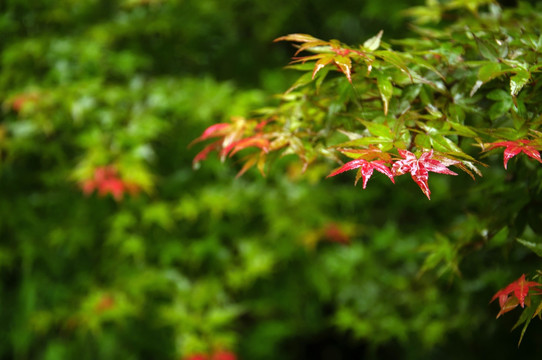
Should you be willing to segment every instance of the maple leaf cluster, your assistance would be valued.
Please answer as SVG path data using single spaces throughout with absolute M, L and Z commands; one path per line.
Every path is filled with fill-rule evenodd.
M 97 167 L 94 172 L 93 177 L 80 183 L 82 190 L 85 195 L 89 195 L 96 190 L 99 196 L 105 196 L 110 194 L 118 201 L 122 200 L 125 193 L 128 193 L 134 195 L 138 193 L 140 189 L 138 185 L 124 180 L 120 177 L 115 167 L 111 165 L 106 165 L 108 166 Z
M 355 185 L 362 178 L 364 190 L 375 170 L 385 175 L 395 184 L 394 177 L 409 173 L 429 200 L 431 192 L 428 183 L 429 172 L 451 175 L 458 175 L 447 167 L 453 165 L 457 166 L 470 174 L 462 162 L 446 155 L 438 154 L 432 149 L 422 152 L 419 157 L 406 149 L 396 149 L 400 157 L 393 159 L 389 153 L 380 151 L 376 146 L 368 149 L 342 149 L 338 151 L 349 154 L 358 154 L 359 158 L 349 161 L 331 173 L 326 177 L 332 177 L 350 170 L 359 169 L 355 181 Z M 267 153 L 287 145 L 288 141 L 272 132 L 266 133 L 262 130 L 268 121 L 261 121 L 255 125 L 242 118 L 237 118 L 231 123 L 221 123 L 210 126 L 192 144 L 212 138 L 219 138 L 203 148 L 194 158 L 193 163 L 195 167 L 213 151 L 217 151 L 222 160 L 235 154 L 241 150 L 252 147 L 261 150 L 246 157 L 244 165 L 237 175 L 240 176 L 255 164 L 264 176 L 264 167 Z M 505 147 L 504 154 L 504 167 L 507 168 L 507 164 L 510 159 L 522 152 L 541 163 L 542 161 L 538 148 L 539 144 L 534 140 L 521 139 L 512 141 L 501 141 L 483 144 L 485 152 L 500 147 Z M 307 163 L 302 154 L 298 154 L 304 160 L 306 168 Z
M 365 62 L 370 74 L 374 58 L 367 53 L 376 50 L 380 45 L 380 41 L 383 33 L 381 30 L 377 35 L 369 39 L 361 46 L 357 49 L 346 48 L 336 40 L 326 41 L 316 38 L 306 34 L 292 34 L 280 37 L 274 40 L 275 42 L 280 41 L 290 41 L 302 43 L 298 48 L 294 56 L 297 56 L 300 52 L 318 48 L 323 52 L 312 55 L 300 57 L 294 57 L 293 63 L 312 61 L 316 60 L 314 66 L 312 73 L 312 79 L 314 79 L 320 70 L 324 69 L 328 65 L 333 65 L 346 76 L 347 80 L 352 84 L 352 59 L 360 59 Z
M 328 178 L 349 170 L 358 169 L 355 184 L 362 178 L 364 190 L 375 170 L 385 175 L 394 183 L 394 177 L 409 173 L 429 200 L 431 193 L 428 182 L 430 172 L 457 176 L 448 166 L 454 165 L 474 178 L 474 174 L 483 176 L 477 166 L 486 166 L 463 151 L 458 140 L 448 137 L 471 138 L 486 151 L 504 147 L 504 166 L 506 170 L 509 160 L 522 152 L 541 163 L 542 134 L 533 128 L 529 129 L 536 139 L 501 140 L 482 144 L 481 135 L 497 136 L 493 130 L 474 127 L 457 120 L 465 116 L 455 103 L 444 107 L 449 98 L 427 99 L 419 94 L 419 84 L 442 92 L 448 79 L 441 71 L 440 64 L 391 49 L 388 44 L 382 42 L 382 30 L 359 46 L 352 47 L 335 40 L 325 41 L 306 34 L 297 33 L 279 37 L 274 41 L 291 41 L 297 48 L 290 67 L 306 72 L 282 95 L 283 103 L 272 112 L 266 112 L 271 120 L 234 118 L 230 123 L 221 123 L 209 127 L 193 143 L 209 139 L 215 139 L 194 157 L 194 167 L 206 158 L 210 152 L 217 151 L 222 161 L 247 148 L 256 148 L 260 151 L 247 155 L 238 177 L 256 164 L 263 176 L 268 153 L 285 147 L 283 154 L 296 154 L 303 162 L 303 170 L 318 156 L 338 161 L 334 151 L 341 147 L 356 147 L 342 151 L 353 159 L 331 173 Z M 337 81 L 330 79 L 331 87 L 325 88 L 345 103 L 355 103 L 363 110 L 363 102 L 382 110 L 388 121 L 367 121 L 354 116 L 365 128 L 362 134 L 346 129 L 339 121 L 334 125 L 321 120 L 336 112 L 329 104 L 329 95 L 324 92 L 323 80 L 332 69 L 345 75 L 337 78 L 344 83 L 345 76 L 356 100 L 336 94 Z M 487 95 L 488 99 L 502 102 L 515 96 L 528 82 L 518 83 L 518 75 L 511 77 L 511 84 L 517 83 L 509 96 L 506 92 Z M 349 141 L 330 148 L 325 145 L 333 133 L 341 133 L 349 137 Z M 471 92 L 471 97 L 488 79 L 483 68 L 479 71 L 477 84 Z M 301 92 L 293 91 L 313 82 L 315 87 Z M 400 111 L 398 103 L 411 105 Z M 364 95 L 357 94 L 356 86 L 362 88 Z M 274 126 L 265 126 L 272 121 Z M 423 108 L 418 107 L 419 103 L 424 104 Z
M 458 161 L 442 157 L 438 160 L 434 158 L 433 150 L 422 153 L 418 159 L 410 150 L 398 149 L 399 154 L 402 158 L 393 162 L 390 157 L 387 162 L 392 163 L 391 168 L 386 166 L 386 162 L 382 160 L 368 161 L 364 159 L 357 159 L 350 161 L 327 176 L 330 177 L 346 171 L 359 168 L 356 178 L 356 185 L 359 178 L 363 178 L 363 188 L 365 189 L 366 185 L 374 170 L 378 171 L 389 177 L 392 182 L 394 182 L 394 177 L 410 173 L 412 178 L 418 185 L 426 196 L 430 199 L 430 190 L 428 184 L 428 173 L 432 172 L 450 175 L 456 175 L 458 174 L 448 169 L 447 166 L 461 164 Z
M 496 293 L 491 300 L 491 302 L 497 299 L 499 300 L 500 311 L 497 315 L 497 318 L 503 314 L 512 310 L 519 305 L 524 308 L 526 304 L 530 306 L 530 300 L 529 289 L 537 290 L 537 294 L 542 294 L 541 284 L 533 281 L 526 281 L 524 273 L 521 277 Z M 542 308 L 539 308 L 533 317 L 537 315 L 542 309 Z
M 395 178 L 393 177 L 409 173 L 425 195 L 430 199 L 430 190 L 428 184 L 428 173 L 432 172 L 450 175 L 456 175 L 458 174 L 448 169 L 448 166 L 455 165 L 462 167 L 462 162 L 445 156 L 439 156 L 437 160 L 433 150 L 422 153 L 418 159 L 411 151 L 400 149 L 396 149 L 402 158 L 393 162 L 388 156 L 385 161 L 381 160 L 369 161 L 362 158 L 351 160 L 327 176 L 330 177 L 337 175 L 348 170 L 359 169 L 356 178 L 355 185 L 361 177 L 363 180 L 363 190 L 375 169 L 389 177 L 393 183 Z M 513 141 L 502 141 L 484 144 L 487 151 L 492 150 L 498 147 L 505 147 L 503 158 L 504 158 L 504 168 L 507 169 L 507 164 L 510 159 L 522 152 L 541 163 L 542 161 L 540 154 L 536 147 L 537 145 L 535 140 L 520 139 Z M 370 149 L 366 151 L 374 157 L 376 149 Z M 345 152 L 355 152 L 355 150 L 342 150 Z M 391 164 L 391 168 L 386 165 L 386 163 Z M 384 155 L 380 154 L 378 156 L 382 157 Z
M 234 117 L 232 123 L 218 123 L 207 128 L 200 137 L 196 138 L 190 145 L 209 139 L 217 139 L 203 148 L 193 159 L 193 165 L 196 169 L 200 162 L 206 159 L 211 152 L 217 151 L 222 161 L 224 161 L 226 157 L 230 157 L 242 150 L 250 147 L 259 148 L 260 152 L 248 158 L 238 175 L 239 177 L 251 167 L 257 163 L 261 173 L 264 174 L 263 170 L 265 162 L 265 157 L 270 147 L 270 143 L 266 135 L 261 132 L 267 121 L 263 121 L 255 125 L 241 117 Z M 247 137 L 245 134 L 251 131 L 255 133 Z

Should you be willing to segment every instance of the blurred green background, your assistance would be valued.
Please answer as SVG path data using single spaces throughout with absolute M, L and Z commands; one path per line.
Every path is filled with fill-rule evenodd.
M 488 303 L 495 291 L 524 273 L 540 268 L 540 259 L 513 241 L 516 235 L 539 240 L 540 196 L 528 192 L 533 186 L 520 175 L 536 173 L 533 183 L 542 179 L 542 172 L 535 164 L 519 161 L 509 166 L 517 178 L 501 170 L 501 158 L 487 159 L 493 165 L 476 184 L 466 176 L 451 179 L 437 176 L 431 177 L 432 200 L 427 202 L 410 179 L 398 179 L 399 187 L 376 179 L 366 191 L 352 187 L 350 177 L 322 180 L 335 164 L 318 164 L 302 176 L 296 159 L 285 158 L 271 168 L 266 179 L 253 170 L 236 180 L 239 163 L 211 158 L 194 171 L 191 160 L 200 148 L 187 146 L 207 127 L 276 103 L 272 95 L 286 90 L 298 74 L 283 70 L 295 50 L 288 44 L 271 42 L 278 36 L 296 32 L 358 44 L 383 29 L 385 39 L 404 37 L 409 31 L 401 11 L 421 1 L 227 0 L 5 0 L 0 3 L 0 347 L 0 359 L 180 359 L 225 348 L 241 359 L 451 359 L 508 358 L 542 353 L 542 326 L 534 320 L 518 350 L 518 331 L 509 333 L 517 317 L 508 314 L 496 321 L 497 305 Z M 124 193 L 120 200 L 105 194 L 85 194 L 81 188 L 100 168 L 113 165 L 118 177 L 140 191 L 136 194 Z

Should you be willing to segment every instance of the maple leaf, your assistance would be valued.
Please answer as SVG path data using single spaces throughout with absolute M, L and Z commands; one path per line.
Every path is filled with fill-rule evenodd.
M 200 136 L 192 141 L 189 145 L 189 147 L 198 142 L 214 137 L 223 137 L 229 132 L 226 130 L 230 130 L 231 124 L 227 123 L 218 123 L 213 125 L 212 125 L 205 129 L 201 136 Z
M 221 151 L 221 156 L 224 158 L 229 152 L 229 158 L 239 151 L 249 147 L 256 147 L 261 148 L 263 152 L 267 153 L 269 146 L 269 141 L 264 138 L 254 136 L 252 137 L 248 137 L 234 142 L 230 144 Z
M 220 149 L 220 147 L 222 142 L 223 141 L 219 140 L 217 141 L 212 143 L 206 146 L 197 154 L 196 155 L 193 160 L 193 168 L 195 169 L 199 167 L 199 163 L 204 160 L 206 159 L 210 152 Z
M 314 79 L 317 73 L 329 64 L 334 64 L 346 77 L 351 84 L 352 82 L 352 62 L 351 57 L 362 56 L 368 61 L 371 60 L 361 51 L 344 48 L 337 42 L 333 40 L 329 42 L 321 40 L 305 34 L 292 34 L 280 37 L 273 41 L 284 41 L 282 40 L 304 43 L 298 46 L 298 49 L 295 54 L 296 55 L 303 51 L 308 51 L 312 52 L 319 51 L 318 54 L 300 57 L 294 57 L 293 63 L 299 62 L 304 63 L 308 61 L 316 60 L 314 68 L 312 72 L 312 79 Z
M 496 318 L 498 318 L 505 313 L 511 311 L 516 308 L 519 304 L 519 300 L 515 297 L 509 297 L 505 296 L 504 298 L 504 302 L 500 301 L 502 297 L 499 297 L 500 309 L 499 313 L 497 314 Z
M 512 141 L 503 141 L 485 144 L 489 146 L 488 151 L 494 149 L 498 147 L 505 147 L 504 154 L 503 153 L 504 168 L 507 169 L 507 162 L 512 158 L 522 152 L 541 163 L 542 161 L 539 151 L 533 146 L 530 144 L 534 141 L 523 139 Z
M 531 287 L 535 287 L 542 286 L 540 283 L 532 281 L 526 281 L 525 274 L 521 274 L 523 275 L 515 281 L 504 288 L 500 290 L 495 294 L 491 300 L 492 303 L 498 297 L 501 310 L 497 316 L 498 317 L 504 313 L 509 311 L 515 308 L 519 304 L 522 308 L 525 307 L 526 298 Z M 514 297 L 510 298 L 512 292 Z
M 461 162 L 449 159 L 442 160 L 447 164 L 433 158 L 433 150 L 424 153 L 418 158 L 412 153 L 406 150 L 398 149 L 399 154 L 404 158 L 395 162 L 392 167 L 392 172 L 395 176 L 404 174 L 408 172 L 410 173 L 413 179 L 419 186 L 425 195 L 430 199 L 430 190 L 428 184 L 428 176 L 429 172 L 433 172 L 450 175 L 456 175 L 458 174 L 448 169 L 447 166 L 454 165 Z
M 205 129 L 201 136 L 192 141 L 189 147 L 196 143 L 212 138 L 216 140 L 203 148 L 193 159 L 193 168 L 198 168 L 200 162 L 206 159 L 211 152 L 218 151 L 221 160 L 224 161 L 228 156 L 231 157 L 241 150 L 250 147 L 256 147 L 261 149 L 260 158 L 265 159 L 263 155 L 269 152 L 270 148 L 270 142 L 267 138 L 262 136 L 263 128 L 273 119 L 266 119 L 257 123 L 249 122 L 245 119 L 241 117 L 232 117 L 231 123 L 220 123 L 212 125 Z M 251 165 L 246 165 L 240 173 L 242 173 L 255 164 L 251 159 Z M 244 137 L 247 132 L 255 133 L 252 136 Z M 260 170 L 263 169 L 263 164 L 259 165 Z
M 383 161 L 378 160 L 370 162 L 364 159 L 355 159 L 345 164 L 341 167 L 331 173 L 326 177 L 331 177 L 346 171 L 358 168 L 360 169 L 356 177 L 355 186 L 361 176 L 363 179 L 363 189 L 365 189 L 368 181 L 372 175 L 375 169 L 389 177 L 394 184 L 394 179 L 391 170 L 387 167 Z

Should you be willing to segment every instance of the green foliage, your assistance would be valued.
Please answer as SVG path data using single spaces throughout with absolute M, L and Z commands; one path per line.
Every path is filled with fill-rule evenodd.
M 261 172 L 268 161 L 289 154 L 297 154 L 305 169 L 324 160 L 340 162 L 340 153 L 354 159 L 331 173 L 328 177 L 358 168 L 355 183 L 362 177 L 364 189 L 375 168 L 395 182 L 394 177 L 408 173 L 429 199 L 429 172 L 456 175 L 448 166 L 456 166 L 476 180 L 475 175 L 482 176 L 484 164 L 480 153 L 504 146 L 504 169 L 510 160 L 522 153 L 540 163 L 542 146 L 540 91 L 542 60 L 542 35 L 539 27 L 542 17 L 531 5 L 523 3 L 517 8 L 503 10 L 494 0 L 476 2 L 429 2 L 427 7 L 414 8 L 406 13 L 415 17 L 417 25 L 448 20 L 437 26 L 414 26 L 416 37 L 386 43 L 382 39 L 382 30 L 359 46 L 348 46 L 336 40 L 325 41 L 306 34 L 296 33 L 280 37 L 275 40 L 295 42 L 297 49 L 290 67 L 305 72 L 281 97 L 282 103 L 251 121 L 258 126 L 230 127 L 212 137 L 219 137 L 212 147 L 222 154 L 228 154 L 231 148 L 246 143 L 246 139 L 258 138 L 257 152 L 246 157 L 245 168 L 257 164 Z M 514 186 L 501 189 L 493 183 L 486 186 L 485 197 L 476 204 L 469 200 L 462 201 L 467 208 L 476 206 L 475 220 L 486 225 L 481 232 L 486 241 L 504 230 L 510 238 L 528 236 L 534 239 L 542 235 L 534 208 L 541 196 L 540 171 L 531 163 L 524 169 L 518 169 Z M 471 235 L 460 234 L 452 244 L 446 237 L 439 236 L 439 244 L 422 247 L 430 252 L 422 270 L 432 268 L 443 262 L 446 270 L 457 274 L 461 248 L 470 246 Z M 537 253 L 539 249 L 529 240 L 518 241 Z M 470 191 L 457 192 L 459 197 L 470 198 L 477 187 Z M 503 195 L 512 202 L 501 209 Z M 525 313 L 534 314 L 530 307 Z

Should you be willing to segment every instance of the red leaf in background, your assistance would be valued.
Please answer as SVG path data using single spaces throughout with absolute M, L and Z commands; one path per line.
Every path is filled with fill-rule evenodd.
M 539 152 L 534 146 L 530 145 L 533 141 L 531 140 L 519 139 L 521 140 L 509 141 L 504 141 L 485 144 L 490 146 L 488 150 L 496 149 L 494 148 L 499 147 L 505 147 L 504 154 L 503 153 L 504 168 L 507 169 L 507 162 L 512 158 L 522 152 L 541 163 L 542 163 L 542 160 Z
M 446 167 L 460 162 L 458 161 L 446 161 L 450 165 L 446 165 L 440 161 L 433 159 L 433 150 L 422 153 L 419 159 L 412 153 L 406 150 L 398 149 L 399 154 L 405 159 L 399 160 L 394 163 L 392 167 L 392 171 L 393 175 L 401 175 L 409 172 L 414 180 L 419 186 L 425 195 L 430 199 L 430 190 L 428 186 L 428 173 L 433 172 L 451 175 L 458 175 L 449 169 Z
M 83 181 L 80 185 L 84 194 L 88 195 L 97 189 L 99 196 L 103 196 L 110 194 L 118 201 L 122 200 L 124 193 L 128 192 L 135 195 L 139 190 L 139 186 L 136 184 L 127 182 L 121 179 L 118 174 L 116 169 L 112 165 L 99 167 L 94 170 L 93 178 Z
M 205 354 L 194 354 L 184 358 L 184 360 L 209 360 L 209 357 Z
M 343 244 L 349 244 L 350 242 L 350 236 L 337 225 L 338 224 L 332 223 L 330 223 L 325 226 L 323 230 L 323 234 L 326 240 Z
M 12 107 L 16 112 L 20 112 L 28 103 L 37 102 L 38 98 L 39 98 L 38 94 L 34 94 L 30 93 L 31 94 L 21 94 L 15 97 L 15 98 L 12 103 Z
M 500 290 L 492 297 L 491 302 L 498 298 L 501 311 L 498 316 L 503 313 L 508 311 L 514 308 L 514 306 L 507 310 L 503 311 L 509 303 L 509 297 L 512 292 L 519 303 L 523 308 L 525 305 L 525 299 L 528 294 L 530 288 L 535 287 L 542 286 L 540 283 L 532 281 L 525 281 L 525 273 L 520 278 L 503 289 Z
M 80 184 L 80 185 L 84 194 L 86 195 L 90 195 L 97 187 L 97 182 L 93 179 L 88 179 L 84 181 Z
M 106 180 L 111 178 L 115 178 L 117 176 L 117 172 L 115 168 L 113 166 L 109 165 L 107 166 L 99 167 L 95 169 L 94 174 L 94 178 L 97 183 L 101 183 Z
M 104 196 L 110 193 L 117 201 L 121 200 L 125 191 L 125 187 L 123 181 L 118 178 L 110 178 L 105 180 L 98 184 L 98 193 L 100 196 Z
M 393 174 L 390 169 L 386 166 L 384 162 L 379 160 L 370 162 L 364 159 L 355 159 L 345 164 L 341 167 L 330 174 L 326 177 L 331 177 L 346 171 L 358 168 L 360 168 L 360 172 L 356 180 L 356 185 L 359 177 L 363 177 L 363 189 L 365 189 L 368 181 L 372 175 L 375 169 L 389 177 L 392 182 L 394 182 Z
M 107 294 L 103 295 L 99 302 L 96 304 L 95 309 L 96 312 L 100 313 L 107 310 L 112 309 L 115 305 L 115 300 L 111 295 Z
M 211 360 L 237 360 L 237 358 L 236 354 L 230 351 L 222 350 L 218 350 L 212 355 Z

